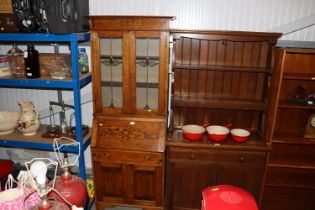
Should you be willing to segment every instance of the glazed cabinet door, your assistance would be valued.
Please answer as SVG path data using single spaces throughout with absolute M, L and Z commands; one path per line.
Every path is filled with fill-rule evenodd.
M 208 186 L 214 185 L 215 177 L 214 153 L 206 150 L 201 151 L 199 150 L 193 151 L 185 149 L 172 148 L 168 148 L 167 153 L 166 196 L 166 209 L 200 209 L 201 205 L 202 195 L 202 190 Z
M 95 101 L 94 106 L 95 112 L 119 113 L 123 112 L 124 104 L 124 98 L 123 93 L 125 93 L 125 87 L 129 85 L 127 79 L 126 81 L 124 77 L 129 76 L 124 72 L 128 72 L 128 57 L 129 53 L 126 51 L 125 44 L 128 43 L 128 33 L 117 31 L 119 32 L 98 32 L 94 31 L 92 34 L 93 39 L 91 47 L 94 53 L 92 66 L 95 71 L 93 71 L 93 83 L 94 99 Z
M 135 37 L 131 42 L 131 51 L 132 51 L 131 56 L 136 56 L 131 58 L 131 61 L 135 61 L 135 65 L 131 63 L 131 66 L 135 66 L 135 73 L 130 75 L 131 83 L 135 84 L 135 111 L 139 114 L 153 114 L 164 115 L 166 114 L 167 98 L 167 86 L 168 50 L 168 33 L 164 32 L 144 32 L 139 31 L 134 33 Z
M 96 203 L 98 208 L 103 208 L 108 206 L 122 204 L 134 206 L 140 206 L 148 209 L 153 208 L 162 207 L 163 202 L 164 188 L 163 189 L 164 181 L 163 175 L 164 171 L 163 165 L 164 159 L 162 153 L 138 152 L 133 151 L 113 150 L 94 149 L 92 153 L 93 159 L 94 175 L 96 195 Z
M 166 115 L 167 93 L 167 80 L 168 54 L 168 32 L 153 32 L 131 31 L 102 31 L 91 34 L 94 36 L 93 51 L 100 52 L 94 59 L 94 69 L 99 69 L 93 73 L 96 80 L 94 83 L 95 108 L 97 112 L 110 113 L 136 114 L 151 115 Z

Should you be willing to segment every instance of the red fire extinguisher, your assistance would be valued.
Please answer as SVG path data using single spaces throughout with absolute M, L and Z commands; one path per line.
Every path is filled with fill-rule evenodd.
M 71 139 L 64 137 L 59 138 L 55 140 L 54 146 L 55 150 L 56 156 L 63 171 L 62 175 L 57 177 L 54 189 L 56 190 L 50 192 L 48 196 L 49 198 L 53 198 L 57 201 L 62 202 L 70 208 L 71 206 L 70 204 L 74 205 L 78 207 L 84 208 L 88 200 L 88 196 L 86 184 L 84 180 L 77 176 L 72 175 L 70 172 L 69 167 L 76 163 L 69 164 L 68 157 L 66 153 L 64 154 L 63 159 L 60 150 L 61 147 L 67 145 L 74 145 L 81 146 Z M 62 140 L 60 139 L 65 139 L 73 142 L 69 144 L 64 144 L 60 146 L 58 144 L 58 140 Z M 69 203 L 65 202 L 64 199 L 66 199 Z M 59 192 L 58 195 L 55 191 Z

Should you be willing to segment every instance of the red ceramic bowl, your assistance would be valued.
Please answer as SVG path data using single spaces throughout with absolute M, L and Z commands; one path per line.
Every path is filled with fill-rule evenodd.
M 182 127 L 182 130 L 184 138 L 190 140 L 201 140 L 205 131 L 205 128 L 201 126 L 197 125 L 186 125 Z
M 248 141 L 249 135 L 250 137 L 250 132 L 248 130 L 242 129 L 233 129 L 231 130 L 232 138 L 233 140 L 237 142 L 241 142 L 240 143 Z
M 216 142 L 225 140 L 227 137 L 230 131 L 227 127 L 215 125 L 211 125 L 206 128 L 208 134 L 208 138 L 213 141 L 217 141 Z

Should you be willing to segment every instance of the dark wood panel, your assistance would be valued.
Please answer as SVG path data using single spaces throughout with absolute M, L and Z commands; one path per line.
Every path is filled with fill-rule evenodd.
M 270 156 L 269 165 L 278 166 L 285 166 L 295 168 L 311 168 L 315 169 L 315 155 L 314 151 L 315 149 L 315 145 L 303 144 L 301 144 L 298 142 L 290 144 L 289 145 L 290 141 L 286 144 L 283 142 L 279 143 L 273 143 L 272 147 L 272 151 Z
M 184 151 L 182 151 L 183 154 L 177 154 L 180 153 L 178 150 L 175 158 L 170 159 L 167 163 L 167 188 L 166 195 L 169 195 L 166 199 L 166 205 L 169 209 L 184 208 L 200 209 L 201 205 L 202 196 L 201 192 L 206 187 L 214 184 L 214 175 L 215 173 L 214 166 L 211 162 L 201 160 L 196 157 L 196 159 L 192 160 L 189 157 L 191 153 L 188 150 L 188 154 Z M 171 152 L 168 152 L 168 156 L 172 156 Z M 176 156 L 180 158 L 177 161 Z M 183 160 L 182 157 L 188 157 Z M 211 156 L 211 152 L 209 155 Z
M 308 95 L 311 94 L 315 93 L 315 90 L 314 81 L 309 80 L 309 81 L 294 80 L 288 79 L 290 80 L 284 80 L 282 81 L 282 85 L 280 97 L 280 100 L 288 100 L 298 96 L 298 93 L 300 97 L 303 98 L 307 99 Z M 302 95 L 301 92 L 303 91 L 299 91 L 297 90 L 301 90 L 304 89 L 304 93 Z
M 314 189 L 315 191 L 315 181 L 314 177 L 315 175 L 315 170 L 313 169 L 306 169 L 295 167 L 289 167 L 291 168 L 283 167 L 268 167 L 266 179 L 266 183 L 267 185 L 276 186 L 288 187 L 299 188 L 303 188 Z
M 283 65 L 284 72 L 289 73 L 298 73 L 302 72 L 306 74 L 308 74 L 315 75 L 315 68 L 314 70 L 315 62 L 315 51 L 311 51 L 305 50 L 302 52 L 290 52 L 286 53 L 284 60 L 284 67 Z
M 315 190 L 313 189 L 306 189 L 296 188 L 282 187 L 266 186 L 264 190 L 263 200 L 262 205 L 260 209 L 263 210 L 302 210 L 300 209 L 307 210 L 314 210 L 315 208 L 315 204 L 314 200 Z
M 275 125 L 275 132 L 279 133 L 285 133 L 298 134 L 299 136 L 303 136 L 304 131 L 307 121 L 307 119 L 312 113 L 313 112 L 305 109 L 287 109 L 283 108 L 285 109 L 278 109 L 277 116 L 276 124 Z
M 175 51 L 176 55 L 175 59 L 174 64 L 198 65 L 217 66 L 228 66 L 251 67 L 258 67 L 262 68 L 270 65 L 267 61 L 269 52 L 269 43 L 266 41 L 257 42 L 253 41 L 231 41 L 227 39 L 215 40 L 211 39 L 211 36 L 204 35 L 200 38 L 190 38 L 183 35 L 180 39 L 176 39 Z
M 266 79 L 265 74 L 261 73 L 242 72 L 216 71 L 198 71 L 186 69 L 176 69 L 174 76 L 174 84 L 173 89 L 174 96 L 191 97 L 195 97 L 199 95 L 205 96 L 207 98 L 221 99 L 222 98 L 234 99 L 253 100 L 265 100 L 264 91 L 263 87 Z M 198 86 L 201 82 L 201 87 L 206 87 L 206 89 L 202 88 L 200 94 Z M 205 89 L 206 94 L 203 93 Z

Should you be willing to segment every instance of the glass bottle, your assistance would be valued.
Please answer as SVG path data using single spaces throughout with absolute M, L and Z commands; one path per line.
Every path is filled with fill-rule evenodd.
M 39 78 L 40 76 L 39 56 L 39 54 L 37 50 L 35 50 L 34 45 L 28 45 L 27 47 L 27 51 L 24 52 L 25 70 L 26 79 L 27 78 L 31 79 L 35 78 Z
M 14 44 L 12 48 L 7 52 L 9 63 L 9 67 L 12 77 L 19 78 L 23 77 L 25 76 L 25 72 L 23 55 L 23 51 L 20 49 Z
M 79 60 L 78 62 L 79 66 L 79 70 L 81 74 L 83 74 L 89 72 L 88 56 L 86 52 L 85 48 L 79 48 Z

